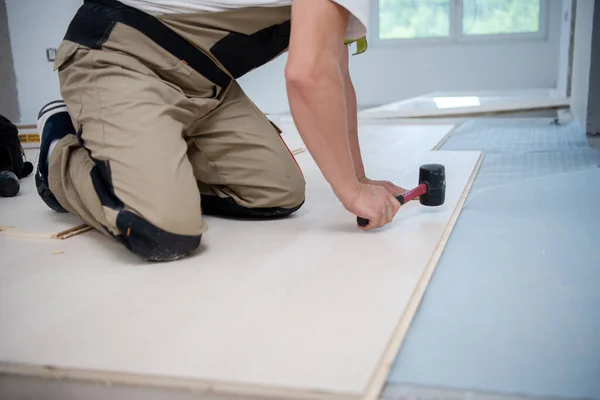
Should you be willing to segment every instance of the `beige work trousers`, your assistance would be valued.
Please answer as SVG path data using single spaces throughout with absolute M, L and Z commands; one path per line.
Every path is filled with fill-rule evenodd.
M 279 27 L 290 19 L 290 7 L 249 8 L 218 13 L 178 14 L 157 18 L 161 23 L 193 45 L 231 78 L 227 84 L 216 84 L 193 68 L 187 60 L 177 57 L 136 28 L 116 20 L 103 35 L 100 44 L 89 45 L 86 35 L 86 17 L 92 25 L 100 11 L 111 11 L 111 2 L 99 1 L 99 10 L 84 10 L 84 17 L 76 16 L 68 34 L 60 45 L 55 66 L 59 72 L 60 89 L 77 133 L 61 140 L 51 155 L 49 166 L 49 185 L 51 191 L 63 207 L 99 230 L 117 239 L 143 258 L 151 260 L 172 260 L 188 254 L 198 247 L 202 235 L 208 228 L 202 214 L 255 218 L 284 217 L 296 211 L 304 203 L 304 179 L 298 166 L 276 128 L 244 93 L 235 78 L 280 54 L 276 46 L 260 60 L 248 61 L 248 38 L 262 35 L 268 27 Z M 137 17 L 136 11 L 126 9 Z

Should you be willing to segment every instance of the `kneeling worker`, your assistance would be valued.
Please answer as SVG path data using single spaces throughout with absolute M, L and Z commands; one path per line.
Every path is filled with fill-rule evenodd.
M 58 71 L 62 100 L 49 103 L 41 109 L 37 122 L 42 139 L 36 182 L 41 199 L 55 211 L 75 214 L 92 226 L 114 238 L 145 260 L 166 261 L 177 259 L 195 251 L 207 226 L 202 214 L 256 219 L 285 217 L 297 211 L 305 201 L 305 183 L 303 175 L 275 127 L 242 91 L 236 79 L 288 51 L 285 75 L 292 116 L 307 147 L 345 209 L 372 222 L 364 230 L 378 228 L 392 221 L 400 206 L 393 196 L 405 190 L 387 182 L 366 179 L 357 139 L 356 96 L 348 70 L 348 42 L 365 37 L 370 0 L 85 0 L 70 24 L 58 51 L 55 67 Z

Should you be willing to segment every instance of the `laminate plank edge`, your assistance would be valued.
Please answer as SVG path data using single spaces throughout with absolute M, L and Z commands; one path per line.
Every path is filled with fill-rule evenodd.
M 365 392 L 364 400 L 375 400 L 379 398 L 390 370 L 405 338 L 429 283 L 460 213 L 483 161 L 484 156 L 483 152 L 479 158 L 457 204 L 448 224 L 445 229 L 439 242 L 426 266 L 424 271 L 403 314 L 398 323 L 395 330 L 379 363 L 379 367 L 375 371 Z

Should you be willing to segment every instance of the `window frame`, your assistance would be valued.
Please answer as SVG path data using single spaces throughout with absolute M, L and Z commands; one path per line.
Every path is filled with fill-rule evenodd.
M 368 37 L 370 44 L 377 48 L 399 47 L 404 46 L 446 44 L 467 44 L 498 43 L 532 41 L 544 41 L 548 40 L 548 25 L 550 9 L 548 0 L 538 0 L 540 3 L 539 30 L 537 32 L 523 33 L 497 34 L 469 35 L 463 33 L 463 20 L 462 16 L 463 8 L 463 0 L 450 0 L 450 27 L 448 36 L 438 37 L 405 38 L 395 39 L 379 39 L 379 0 L 371 0 L 371 6 L 370 27 Z

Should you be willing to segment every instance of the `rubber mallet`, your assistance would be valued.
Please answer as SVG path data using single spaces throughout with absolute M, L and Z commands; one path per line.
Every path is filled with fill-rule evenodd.
M 443 205 L 445 201 L 445 191 L 446 187 L 445 170 L 445 166 L 438 164 L 427 164 L 421 166 L 419 170 L 419 185 L 415 188 L 404 193 L 396 197 L 401 205 L 418 197 L 421 204 L 425 206 L 434 207 Z M 359 226 L 363 227 L 369 225 L 369 220 L 359 217 L 358 216 L 357 221 Z

